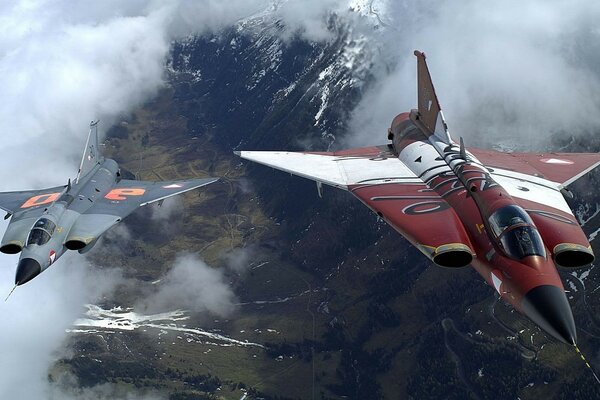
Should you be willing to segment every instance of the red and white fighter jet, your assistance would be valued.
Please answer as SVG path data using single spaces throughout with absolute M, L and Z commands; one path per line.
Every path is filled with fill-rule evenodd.
M 595 259 L 590 244 L 563 196 L 569 194 L 567 186 L 600 164 L 600 154 L 574 153 L 508 153 L 477 149 L 466 150 L 462 140 L 457 144 L 450 136 L 427 68 L 424 52 L 414 51 L 417 58 L 418 92 L 418 109 L 395 116 L 388 132 L 390 144 L 332 152 L 279 152 L 247 151 L 235 152 L 241 157 L 316 181 L 320 192 L 322 183 L 349 191 L 406 238 L 437 265 L 452 268 L 471 265 L 501 297 L 555 338 L 576 346 L 576 330 L 571 309 L 556 267 L 574 268 L 589 265 Z

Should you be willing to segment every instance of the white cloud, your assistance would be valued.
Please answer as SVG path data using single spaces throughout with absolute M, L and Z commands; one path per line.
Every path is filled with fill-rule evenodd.
M 143 2 L 120 2 L 23 1 L 2 3 L 0 7 L 0 129 L 3 141 L 2 156 L 0 160 L 0 190 L 11 190 L 44 187 L 64 183 L 76 173 L 79 156 L 85 142 L 88 121 L 99 117 L 104 119 L 104 128 L 120 114 L 126 114 L 153 94 L 163 83 L 163 68 L 171 40 L 168 33 L 169 9 L 173 4 L 160 5 Z M 97 272 L 79 254 L 68 254 L 30 283 L 18 288 L 7 303 L 2 304 L 3 329 L 0 336 L 0 398 L 47 398 L 53 389 L 47 379 L 48 369 L 61 354 L 61 347 L 66 337 L 65 331 L 81 313 L 83 303 L 96 301 L 104 293 L 108 293 L 118 280 L 113 269 Z M 1 254 L 0 292 L 8 294 L 13 282 L 17 258 Z
M 0 160 L 0 171 L 20 170 L 21 180 L 1 179 L 0 190 L 19 189 L 22 185 L 49 186 L 63 183 L 74 173 L 77 160 L 84 143 L 89 121 L 98 118 L 102 119 L 101 129 L 108 127 L 117 116 L 126 114 L 153 95 L 163 84 L 164 66 L 171 40 L 181 36 L 225 26 L 265 5 L 264 1 L 234 1 L 226 4 L 218 1 L 130 1 L 86 1 L 75 3 L 65 0 L 34 0 L 2 4 L 0 12 L 0 130 L 2 134 L 4 155 Z
M 152 313 L 177 309 L 184 309 L 199 313 L 207 312 L 221 316 L 227 316 L 233 311 L 235 297 L 231 288 L 226 280 L 222 270 L 211 267 L 205 263 L 195 254 L 183 254 L 176 259 L 173 266 L 157 286 L 156 291 L 143 299 L 142 304 L 135 308 Z
M 55 360 L 65 337 L 65 329 L 70 327 L 75 317 L 82 312 L 82 304 L 99 300 L 112 289 L 121 277 L 117 269 L 101 270 L 92 267 L 84 258 L 71 254 L 66 254 L 59 263 L 26 285 L 17 288 L 8 301 L 0 304 L 3 326 L 0 332 L 0 398 L 38 399 L 46 398 L 50 387 L 47 380 L 48 368 Z M 16 257 L 2 256 L 0 272 L 0 292 L 6 296 L 12 287 Z
M 465 136 L 468 143 L 489 143 L 502 138 L 518 139 L 521 145 L 538 148 L 547 144 L 549 135 L 557 132 L 578 133 L 600 127 L 600 71 L 597 67 L 600 55 L 588 49 L 590 45 L 597 50 L 600 39 L 600 32 L 594 21 L 600 14 L 600 4 L 581 1 L 546 1 L 485 3 L 472 0 L 459 4 L 437 0 L 388 2 L 388 13 L 384 18 L 388 25 L 376 43 L 382 49 L 383 61 L 392 66 L 391 71 L 379 70 L 377 83 L 363 99 L 352 120 L 353 144 L 379 143 L 385 140 L 385 133 L 393 116 L 416 106 L 414 48 L 427 53 L 430 70 L 451 132 L 455 137 Z
M 203 10 L 196 1 L 104 1 L 31 0 L 0 3 L 0 134 L 2 138 L 2 156 L 0 160 L 0 190 L 14 190 L 46 187 L 64 183 L 75 175 L 87 133 L 87 124 L 91 119 L 102 118 L 101 128 L 107 128 L 119 115 L 126 114 L 150 98 L 163 84 L 164 65 L 172 38 L 228 23 L 250 11 L 241 1 L 230 2 L 230 8 L 219 6 L 222 2 L 203 2 L 208 8 Z M 83 304 L 97 301 L 119 281 L 119 275 L 112 269 L 100 271 L 93 268 L 78 254 L 67 255 L 31 282 L 17 289 L 7 303 L 0 304 L 3 322 L 0 340 L 0 398 L 38 399 L 49 398 L 87 398 L 91 392 L 103 393 L 110 389 L 106 387 L 60 395 L 61 389 L 51 386 L 47 378 L 50 366 L 63 354 L 65 331 L 81 313 Z M 0 254 L 0 293 L 8 294 L 14 280 L 17 257 Z M 214 19 L 206 10 L 221 13 Z M 215 306 L 217 310 L 225 312 L 226 308 Z
M 226 252 L 222 256 L 228 269 L 238 274 L 243 274 L 249 269 L 252 262 L 258 251 L 255 245 L 249 245 L 251 246 L 240 248 L 236 248 Z
M 284 35 L 287 37 L 297 34 L 309 40 L 318 41 L 331 39 L 333 37 L 327 26 L 327 16 L 332 12 L 346 14 L 349 8 L 348 1 L 332 0 L 289 0 L 279 4 L 276 11 L 276 16 L 283 21 L 285 29 Z
M 183 201 L 181 197 L 175 196 L 176 197 L 165 198 L 161 205 L 155 204 L 151 205 L 151 218 L 158 222 L 165 222 L 170 221 L 176 218 L 181 211 L 185 206 Z
M 103 118 L 109 123 L 118 114 L 126 113 L 157 90 L 162 83 L 163 60 L 168 50 L 169 42 L 161 25 L 164 17 L 160 11 L 155 11 L 147 16 L 109 17 L 95 21 L 78 22 L 67 8 L 67 2 L 29 2 L 27 8 L 19 3 L 10 14 L 1 17 L 13 23 L 0 24 L 0 37 L 4 38 L 0 47 L 0 94 L 3 99 L 0 109 L 0 130 L 4 136 L 4 151 L 11 156 L 0 159 L 0 170 L 9 171 L 17 168 L 22 171 L 21 180 L 2 180 L 2 187 L 15 189 L 25 184 L 40 186 L 62 183 L 75 172 L 74 166 L 85 141 L 88 122 L 98 117 Z M 23 28 L 11 34 L 15 25 Z

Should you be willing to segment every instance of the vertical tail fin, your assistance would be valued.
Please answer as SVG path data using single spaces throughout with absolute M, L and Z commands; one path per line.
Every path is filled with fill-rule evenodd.
M 450 143 L 450 138 L 446 123 L 443 116 L 435 91 L 427 65 L 425 54 L 417 50 L 414 53 L 417 58 L 417 83 L 418 105 L 418 118 L 429 135 L 433 134 L 445 143 Z
M 90 123 L 90 128 L 88 137 L 77 176 L 76 183 L 78 183 L 80 178 L 85 175 L 96 165 L 103 161 L 103 157 L 99 150 L 98 137 L 97 126 L 99 121 L 97 120 Z

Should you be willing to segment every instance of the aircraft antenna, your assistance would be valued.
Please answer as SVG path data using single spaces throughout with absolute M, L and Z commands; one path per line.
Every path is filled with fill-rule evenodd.
M 590 364 L 586 359 L 582 352 L 580 350 L 576 343 L 574 346 L 577 352 L 582 360 L 589 369 L 593 375 L 595 379 L 598 383 L 600 383 L 600 379 Z
M 15 284 L 15 285 L 10 292 L 6 298 L 5 301 L 6 302 L 10 296 L 14 291 L 17 288 L 18 284 Z
M 461 135 L 460 140 L 460 154 L 461 158 L 465 161 L 469 161 L 467 158 L 466 151 L 463 138 Z

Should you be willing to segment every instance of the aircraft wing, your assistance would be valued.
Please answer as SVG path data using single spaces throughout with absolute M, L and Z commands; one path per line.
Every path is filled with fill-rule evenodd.
M 304 152 L 256 151 L 248 151 L 234 152 L 240 157 L 309 179 L 349 191 L 349 186 L 359 184 L 375 184 L 384 182 L 423 183 L 414 173 L 395 156 L 387 146 L 376 146 L 328 153 Z
M 126 187 L 124 188 L 132 187 L 141 188 L 146 191 L 141 197 L 139 206 L 143 206 L 198 188 L 215 182 L 220 178 L 205 178 L 203 179 L 181 180 L 155 182 L 147 181 L 137 181 L 121 180 L 116 187 L 117 188 Z
M 242 157 L 287 172 L 349 191 L 387 222 L 427 256 L 440 264 L 445 262 L 450 266 L 468 265 L 475 253 L 460 220 L 451 206 L 431 189 L 390 151 L 387 146 L 379 146 L 328 153 L 273 152 L 253 151 L 235 152 Z M 459 252 L 462 257 L 444 261 L 441 256 L 450 252 Z
M 38 190 L 36 190 L 4 192 L 0 193 L 0 208 L 12 214 L 22 211 L 28 211 L 38 208 L 43 205 L 51 203 L 57 199 L 64 190 L 65 186 L 59 186 Z
M 78 247 L 71 247 L 84 252 L 81 246 L 92 244 L 105 232 L 139 207 L 207 185 L 218 180 L 218 178 L 199 179 L 155 182 L 131 180 L 121 180 L 103 197 L 94 201 L 93 205 L 82 214 L 78 218 L 70 230 L 67 242 L 68 247 L 69 242 L 76 243 Z
M 122 219 L 128 215 L 137 208 L 158 201 L 210 184 L 218 180 L 218 178 L 207 178 L 203 179 L 182 180 L 153 182 L 152 181 L 122 180 L 117 183 L 103 198 L 96 200 L 93 206 L 85 212 L 87 214 L 106 214 L 116 216 Z
M 597 167 L 600 163 L 600 154 L 594 153 L 507 153 L 490 150 L 474 149 L 468 150 L 479 159 L 484 165 L 495 170 L 496 175 L 516 176 L 529 175 L 557 183 L 559 190 L 567 186 Z

